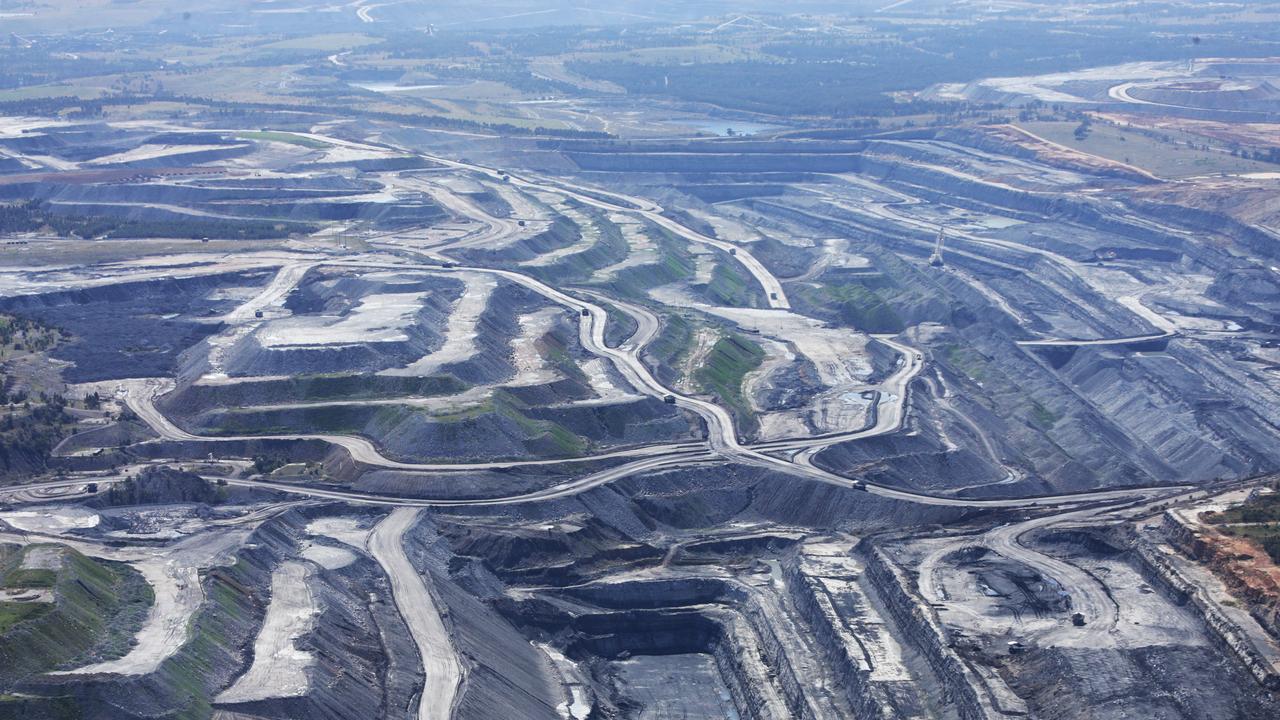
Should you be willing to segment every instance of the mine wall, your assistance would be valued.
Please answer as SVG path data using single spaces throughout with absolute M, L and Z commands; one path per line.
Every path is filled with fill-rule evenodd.
M 259 270 L 238 270 L 183 277 L 179 277 L 118 283 L 82 288 L 0 298 L 0 310 L 11 312 L 31 311 L 67 305 L 82 305 L 93 302 L 107 302 L 155 299 L 159 301 L 172 302 L 175 296 L 207 293 L 233 285 L 260 284 L 268 279 L 268 272 Z
M 72 676 L 50 676 L 31 682 L 24 692 L 54 698 L 71 693 L 79 706 L 94 708 L 94 717 L 104 720 L 184 716 L 209 717 L 211 699 L 247 667 L 255 636 L 261 626 L 269 600 L 264 589 L 270 587 L 272 568 L 295 551 L 294 540 L 278 520 L 265 523 L 251 535 L 232 566 L 215 568 L 201 575 L 206 600 L 190 622 L 190 637 L 178 652 L 163 662 L 156 672 L 144 676 L 104 675 L 87 678 Z
M 901 572 L 871 540 L 863 539 L 854 550 L 865 563 L 867 578 L 901 631 L 906 635 L 903 639 L 919 650 L 942 684 L 946 694 L 963 720 L 996 720 L 1002 718 L 1025 716 L 1025 711 L 1002 708 L 997 694 L 1017 698 L 1008 688 L 990 688 L 948 644 L 944 630 L 931 613 L 924 610 L 908 588 L 908 582 Z
M 368 592 L 385 582 L 375 563 L 364 557 L 341 570 L 321 570 L 308 580 L 315 592 L 320 612 L 311 631 L 296 640 L 297 646 L 311 653 L 314 661 L 307 671 L 308 689 L 304 695 L 232 704 L 217 704 L 218 708 L 268 717 L 304 717 L 310 720 L 343 720 L 368 716 L 374 707 L 381 718 L 409 720 L 414 716 L 409 701 L 421 680 L 417 667 L 401 668 L 405 661 L 416 662 L 416 652 L 393 605 L 384 594 L 383 602 L 369 603 Z M 296 535 L 302 531 L 303 523 L 290 523 L 289 531 Z M 394 664 L 400 677 L 392 678 L 389 670 Z
M 792 141 L 784 139 L 722 139 L 678 140 L 674 141 L 661 139 L 649 140 L 537 140 L 538 148 L 568 153 L 617 154 L 632 153 L 636 154 L 675 153 L 694 155 L 755 154 L 794 154 L 800 151 L 811 154 L 852 153 L 861 151 L 866 145 L 865 141 L 833 139 Z
M 370 192 L 370 188 L 322 188 L 316 187 L 282 188 L 204 184 L 103 184 L 59 183 L 54 181 L 0 185 L 0 198 L 13 199 L 38 199 L 69 203 L 154 203 L 186 206 L 227 201 L 247 201 L 260 200 L 277 204 L 280 200 L 342 197 L 359 195 Z
M 429 586 L 465 673 L 454 707 L 454 717 L 460 720 L 488 720 L 492 718 L 520 718 L 524 720 L 559 720 L 556 706 L 563 699 L 556 673 L 548 657 L 536 648 L 502 616 L 482 600 L 461 587 L 448 573 L 449 552 L 434 524 L 426 515 L 405 537 L 405 549 L 414 566 L 430 579 Z
M 777 639 L 757 635 L 759 625 L 735 614 L 725 622 L 720 640 L 712 645 L 713 655 L 722 680 L 728 688 L 741 715 L 752 720 L 788 720 L 793 717 L 799 720 L 812 720 L 805 706 L 798 712 L 786 713 L 787 709 L 794 708 L 792 697 L 799 690 L 789 664 L 783 656 L 776 656 L 770 652 L 771 648 L 776 652 L 776 646 L 769 641 Z M 769 680 L 776 672 L 783 688 L 788 708 L 780 707 L 764 690 Z M 784 664 L 777 664 L 780 658 Z
M 1169 590 L 1178 601 L 1191 607 L 1204 622 L 1210 636 L 1233 657 L 1237 659 L 1260 684 L 1271 690 L 1280 690 L 1280 674 L 1258 652 L 1242 627 L 1225 614 L 1208 598 L 1205 590 L 1179 570 L 1159 548 L 1139 533 L 1131 529 L 1126 539 L 1132 547 L 1140 572 L 1151 581 Z M 1194 540 L 1192 532 L 1170 513 L 1164 512 L 1161 530 L 1174 546 L 1189 547 Z
M 254 220 L 255 218 L 234 215 L 217 206 L 209 206 L 207 215 L 194 212 L 187 212 L 162 206 L 137 205 L 125 203 L 89 203 L 53 201 L 48 208 L 56 214 L 63 215 L 94 217 L 111 217 L 131 221 L 154 222 L 187 222 L 198 223 L 212 220 L 233 223 Z M 290 223 L 302 223 L 300 221 L 283 218 L 276 221 L 283 224 Z
M 1092 200 L 1067 198 L 1060 195 L 1049 196 L 1024 190 L 1003 187 L 965 178 L 896 159 L 902 155 L 898 148 L 872 147 L 864 155 L 860 171 L 883 178 L 891 184 L 908 183 L 911 193 L 947 204 L 964 206 L 967 201 L 997 209 L 1000 214 L 1037 220 L 1050 217 L 1077 223 L 1157 248 L 1176 250 L 1181 253 L 1191 252 L 1184 241 L 1175 236 L 1113 216 L 1100 209 Z M 1224 223 L 1240 225 L 1226 216 L 1214 217 L 1217 213 L 1176 206 L 1160 207 L 1151 202 L 1150 207 L 1154 216 L 1173 219 L 1193 230 L 1221 232 Z M 1249 230 L 1250 235 L 1261 234 L 1256 230 Z M 946 188 L 945 193 L 933 188 Z
M 742 616 L 750 624 L 758 641 L 760 653 L 768 667 L 780 686 L 790 717 L 800 720 L 814 720 L 817 716 L 806 691 L 807 683 L 814 679 L 796 670 L 786 644 L 780 635 L 774 619 L 770 618 L 758 597 L 753 594 L 742 608 Z M 739 653 L 747 648 L 738 648 Z
M 890 376 L 899 366 L 899 362 L 907 361 L 897 351 L 885 343 L 875 338 L 870 338 L 866 346 L 865 350 L 872 367 L 872 373 L 866 380 L 866 384 L 877 384 L 882 382 Z
M 1006 473 L 984 454 L 979 454 L 968 448 L 949 450 L 937 434 L 932 420 L 939 410 L 921 391 L 909 395 L 909 411 L 906 421 L 915 432 L 889 434 L 833 445 L 814 457 L 815 464 L 832 472 L 841 473 L 852 467 L 867 467 L 862 476 L 865 480 L 894 487 L 930 492 L 953 490 L 959 478 L 975 483 L 999 480 Z M 989 426 L 997 438 L 1010 436 L 1009 428 L 994 420 Z M 979 421 L 988 420 L 985 414 L 979 416 Z
M 475 354 L 470 358 L 443 366 L 437 371 L 441 374 L 447 374 L 467 383 L 478 384 L 499 382 L 515 376 L 515 369 L 511 361 L 511 342 L 520 335 L 519 315 L 552 305 L 530 289 L 508 282 L 500 282 L 492 292 L 475 328 Z
M 462 291 L 460 284 L 433 279 L 424 282 L 389 286 L 339 282 L 332 288 L 317 287 L 325 278 L 315 278 L 290 294 L 285 306 L 298 317 L 336 309 L 329 306 L 333 297 L 346 293 L 357 298 L 362 292 L 419 290 L 428 292 L 412 324 L 404 328 L 406 340 L 369 344 L 359 347 L 277 348 L 262 345 L 256 333 L 246 334 L 225 352 L 224 371 L 233 376 L 317 374 L 350 371 L 376 371 L 409 364 L 443 344 L 443 331 L 450 313 L 454 290 Z
M 182 154 L 175 156 L 165 156 L 117 163 L 98 165 L 104 169 L 127 168 L 147 168 L 168 167 L 174 165 L 187 166 L 233 159 L 251 154 L 254 150 L 254 145 L 250 143 L 244 143 Z
M 888 528 L 919 524 L 956 522 L 979 512 L 970 509 L 941 506 L 927 506 L 916 503 L 891 500 L 851 489 L 820 483 L 797 483 L 790 477 L 769 471 L 742 470 L 740 466 L 727 466 L 735 472 L 746 474 L 751 481 L 747 516 L 784 524 L 817 528 L 831 528 L 855 522 L 870 528 Z
M 315 191 L 330 194 L 361 194 L 379 191 L 382 185 L 375 181 L 335 173 L 321 175 L 309 174 L 302 176 L 273 176 L 268 178 L 254 177 L 201 177 L 196 183 L 184 185 L 184 187 L 219 188 L 235 189 L 239 188 L 260 190 L 270 197 L 279 197 L 281 193 L 290 193 L 300 191 Z
M 599 607 L 613 609 L 651 609 L 712 604 L 741 601 L 746 597 L 739 587 L 719 578 L 688 577 L 665 580 L 661 579 L 652 581 L 599 583 L 564 589 L 563 594 Z
M 374 348 L 367 344 L 314 348 L 273 348 L 262 346 L 256 337 L 249 336 L 236 344 L 224 366 L 225 372 L 232 377 L 278 375 L 293 372 L 312 374 L 330 374 L 344 371 L 375 372 L 400 364 L 406 364 L 421 355 L 410 341 L 400 342 L 378 343 L 386 346 Z
M 260 404 L 282 404 L 339 400 L 379 399 L 406 396 L 424 397 L 454 394 L 465 388 L 452 378 L 436 375 L 420 377 L 367 374 L 353 375 L 307 377 L 303 376 L 266 380 L 249 380 L 223 385 L 188 384 L 157 399 L 157 404 L 166 414 L 183 416 L 196 414 L 212 408 Z
M 513 469 L 425 472 L 398 471 L 358 465 L 349 475 L 339 477 L 350 491 L 404 498 L 429 498 L 435 500 L 476 500 L 544 490 L 550 482 L 545 475 L 536 475 L 531 472 L 521 473 Z
M 1201 389 L 1175 373 L 1167 377 L 1146 371 L 1138 378 L 1133 377 L 1133 359 L 1110 348 L 1081 347 L 1077 350 L 1071 361 L 1059 368 L 1057 374 L 1084 399 L 1107 414 L 1110 421 L 1124 428 L 1137 440 L 1149 448 L 1164 462 L 1177 469 L 1177 479 L 1198 482 L 1239 477 L 1247 467 L 1245 458 L 1237 457 L 1229 445 L 1203 431 L 1198 395 Z M 1118 397 L 1127 399 L 1123 406 L 1116 403 Z M 1198 402 L 1188 403 L 1186 397 Z
M 337 200 L 322 198 L 307 198 L 296 200 L 277 198 L 272 202 L 232 201 L 197 203 L 186 203 L 182 206 L 225 217 L 300 222 L 353 220 L 377 221 L 381 223 L 402 222 L 429 223 L 441 221 L 449 217 L 441 207 L 423 198 L 415 197 L 391 202 L 379 202 L 359 199 Z M 57 200 L 58 207 L 72 205 Z
M 1194 231 L 1226 235 L 1263 257 L 1275 260 L 1280 254 L 1277 250 L 1277 237 L 1259 226 L 1244 223 L 1226 213 L 1181 205 L 1175 205 L 1151 201 L 1129 200 L 1129 204 L 1154 217 L 1175 218 L 1183 226 Z
M 1041 154 L 1031 147 L 1001 139 L 980 131 L 968 128 L 954 127 L 934 131 L 931 135 L 932 139 L 944 142 L 949 142 L 996 154 L 1043 162 Z M 1137 172 L 1117 163 L 1082 166 L 1074 163 L 1048 160 L 1047 165 L 1060 166 L 1090 174 L 1102 178 L 1112 178 L 1122 180 L 1127 184 L 1155 184 L 1159 182 L 1147 175 Z
M 322 440 L 292 440 L 263 438 L 247 440 L 200 440 L 194 441 L 170 440 L 158 440 L 133 445 L 124 452 L 125 457 L 133 459 L 140 458 L 156 460 L 169 459 L 204 460 L 214 449 L 219 454 L 233 457 L 250 458 L 260 455 L 273 458 L 289 458 L 291 462 L 319 462 L 327 460 L 334 446 Z
M 0 299 L 0 310 L 26 317 L 71 332 L 71 340 L 56 347 L 52 356 L 75 363 L 63 373 L 68 383 L 170 375 L 183 365 L 181 349 L 196 345 L 219 328 L 201 319 L 233 309 L 232 301 L 209 298 L 216 291 L 229 287 L 259 287 L 270 279 L 270 271 L 247 270 L 129 282 L 10 297 Z M 178 315 L 169 319 L 157 318 L 157 307 Z
M 857 631 L 846 624 L 819 581 L 806 576 L 795 561 L 780 563 L 785 591 L 776 596 L 763 589 L 730 581 L 708 578 L 594 584 L 563 591 L 575 600 L 614 610 L 571 617 L 572 606 L 543 605 L 541 611 L 524 600 L 519 611 L 507 609 L 521 617 L 540 617 L 534 626 L 555 633 L 568 622 L 577 639 L 570 641 L 565 653 L 580 660 L 590 657 L 609 659 L 630 654 L 710 653 L 743 718 L 794 718 L 798 720 L 886 720 L 921 716 L 918 704 L 904 699 L 896 681 L 873 682 L 870 656 L 858 644 Z M 925 622 L 923 631 L 917 627 L 912 642 L 922 633 L 930 634 L 947 673 L 937 673 L 939 678 L 952 678 L 945 686 L 964 718 L 1005 718 L 1026 713 L 990 711 L 970 683 L 982 683 L 945 644 L 938 629 Z M 901 592 L 901 602 L 912 602 Z
M 647 172 L 789 172 L 801 168 L 809 172 L 836 173 L 856 171 L 861 163 L 858 153 L 835 154 L 811 153 L 792 151 L 772 153 L 751 153 L 729 152 L 722 154 L 705 154 L 678 152 L 668 153 L 594 153 L 572 152 L 567 155 L 582 171 Z
M 590 665 L 592 657 L 605 661 L 636 655 L 709 654 L 741 717 L 750 720 L 814 719 L 834 716 L 814 714 L 805 693 L 814 679 L 794 670 L 786 639 L 795 628 L 777 630 L 774 625 L 781 615 L 764 608 L 759 590 L 717 577 L 684 577 L 676 579 L 593 583 L 560 591 L 571 602 L 539 603 L 520 601 L 520 610 L 510 611 L 541 629 L 561 636 L 567 629 L 572 633 L 564 648 L 567 655 Z
M 1219 559 L 1222 552 L 1212 547 L 1198 532 L 1187 526 L 1185 520 L 1172 512 L 1168 512 L 1162 518 L 1161 533 L 1172 545 L 1193 560 L 1203 565 L 1209 566 Z M 1280 638 L 1280 615 L 1276 615 L 1275 600 L 1265 592 L 1243 583 L 1233 582 L 1231 577 L 1217 576 L 1234 593 L 1239 593 L 1240 598 L 1249 604 L 1252 616 L 1272 635 Z
M 884 242 L 891 243 L 897 250 L 924 257 L 930 252 L 935 242 L 935 235 L 925 230 L 911 230 L 889 220 L 862 215 L 842 213 L 836 208 L 828 208 L 823 211 L 824 217 L 818 217 L 799 209 L 765 199 L 743 201 L 745 206 L 755 211 L 785 219 L 803 226 L 829 232 L 834 225 L 845 231 L 860 232 Z M 947 255 L 947 262 L 964 267 L 970 267 L 980 274 L 991 274 L 999 261 L 1009 264 L 1026 263 L 1026 254 L 995 247 L 986 247 L 982 258 L 955 254 Z M 993 272 L 1006 272 L 1000 268 Z
M 1128 427 L 1064 383 L 1049 367 L 1047 362 L 1039 362 L 1031 355 L 1016 351 L 1007 339 L 980 326 L 965 330 L 965 339 L 978 351 L 989 357 L 1000 358 L 998 368 L 1019 388 L 1020 396 L 993 392 L 987 396 L 994 400 L 996 410 L 1020 421 L 1007 424 L 1011 428 L 1005 436 L 1022 456 L 1018 460 L 1031 467 L 1056 489 L 1071 490 L 1130 484 L 1150 484 L 1160 479 L 1179 478 L 1182 470 L 1171 466 Z M 1029 419 L 1026 398 L 1036 399 L 1061 417 L 1052 427 L 1042 428 Z M 1134 385 L 1123 387 L 1129 393 L 1139 392 Z M 1087 443 L 1082 441 L 1082 430 L 1090 435 Z M 948 360 L 939 356 L 938 361 L 945 364 Z
M 813 637 L 822 651 L 824 664 L 834 674 L 838 685 L 853 712 L 851 720 L 889 720 L 897 716 L 889 699 L 878 684 L 871 682 L 870 675 L 873 669 L 862 647 L 852 647 L 846 638 L 849 634 L 826 592 L 818 587 L 819 581 L 802 573 L 798 563 L 784 565 L 785 583 L 791 600 L 801 614 L 814 630 Z
M 437 166 L 425 157 L 404 156 L 333 162 L 307 162 L 296 164 L 289 169 L 298 168 L 304 171 L 324 170 L 339 171 L 349 168 L 354 168 L 364 173 L 393 172 L 433 168 Z
M 455 253 L 467 262 L 476 265 L 496 265 L 500 266 L 532 260 L 544 254 L 571 246 L 582 239 L 582 229 L 574 221 L 559 214 L 546 229 L 530 237 L 519 239 L 508 245 L 499 248 L 465 247 Z
M 780 644 L 772 634 L 762 637 L 757 634 L 760 626 L 732 608 L 716 605 L 693 605 L 581 615 L 571 621 L 576 638 L 566 647 L 566 655 L 580 659 L 594 657 L 606 660 L 634 655 L 710 654 L 735 707 L 744 720 L 813 720 L 813 715 L 798 711 L 800 702 L 793 703 L 790 697 L 795 692 L 802 703 L 802 690 L 792 674 L 791 690 L 787 690 L 789 669 L 779 649 Z M 787 699 L 778 696 L 777 685 L 781 685 Z M 780 656 L 785 665 L 776 664 Z

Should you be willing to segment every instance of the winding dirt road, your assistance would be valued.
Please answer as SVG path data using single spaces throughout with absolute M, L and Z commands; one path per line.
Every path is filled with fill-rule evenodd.
M 463 668 L 429 586 L 429 576 L 415 568 L 404 550 L 404 537 L 418 520 L 421 510 L 417 508 L 401 507 L 394 510 L 374 528 L 367 541 L 367 550 L 384 569 L 390 581 L 394 603 L 409 629 L 421 657 L 424 674 L 424 685 L 418 700 L 417 719 L 422 720 L 448 720 L 464 675 Z

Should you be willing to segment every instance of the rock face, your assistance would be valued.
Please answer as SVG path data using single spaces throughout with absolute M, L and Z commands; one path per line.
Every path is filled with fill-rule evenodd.
M 935 618 L 912 596 L 900 571 L 872 543 L 859 544 L 859 555 L 865 560 L 869 579 L 881 596 L 889 614 L 912 645 L 920 651 L 943 686 L 961 718 L 965 720 L 979 720 L 1025 715 L 1025 706 L 1007 687 L 993 686 L 977 676 L 947 643 L 945 634 Z
M 0 717 L 109 720 L 1165 720 L 1280 718 L 1277 600 L 1205 568 L 1221 558 L 1177 514 L 1193 488 L 1225 496 L 1280 468 L 1280 245 L 1273 177 L 1249 177 L 1257 163 L 1220 150 L 1271 142 L 1263 127 L 1215 127 L 1201 149 L 1167 143 L 1150 103 L 1223 114 L 1276 102 L 1274 82 L 1207 96 L 1207 87 L 1141 81 L 1126 119 L 1120 73 L 1182 73 L 1172 63 L 1003 80 L 967 96 L 1002 103 L 1024 90 L 1088 95 L 1106 103 L 1009 108 L 950 104 L 963 94 L 895 94 L 892 111 L 929 111 L 925 126 L 798 116 L 748 138 L 683 137 L 701 111 L 738 123 L 747 114 L 688 102 L 643 106 L 611 84 L 578 77 L 550 54 L 511 75 L 524 51 L 568 41 L 563 53 L 624 57 L 638 35 L 653 56 L 676 38 L 697 49 L 748 42 L 748 54 L 788 53 L 778 72 L 859 61 L 832 24 L 818 41 L 789 17 L 781 29 L 749 17 L 715 27 L 495 31 L 483 43 L 383 31 L 408 16 L 406 4 L 347 4 L 342 12 L 252 13 L 294 35 L 356 11 L 377 42 L 333 54 L 293 41 L 252 44 L 253 67 L 288 61 L 282 75 L 254 84 L 258 97 L 276 84 L 296 103 L 172 97 L 184 112 L 160 121 L 164 92 L 135 92 L 130 82 L 100 98 L 112 120 L 78 122 L 99 100 L 39 100 L 58 120 L 11 112 L 0 125 L 0 224 L 23 228 L 0 260 L 0 441 L 25 431 L 13 419 L 42 391 L 70 399 L 49 424 L 66 439 L 48 463 L 27 453 L 11 466 L 22 487 L 0 487 Z M 1046 115 L 1109 125 L 1138 165 L 1088 154 L 1035 136 L 1064 129 Z M 862 49 L 918 52 L 929 34 L 1008 20 L 874 22 Z M 157 33 L 81 34 L 71 44 L 146 43 L 124 66 L 156 61 Z M 489 89 L 483 103 L 458 100 L 458 87 L 405 87 L 414 79 L 371 62 Z M 459 115 L 545 119 L 623 133 L 480 125 Z M 148 236 L 42 237 L 84 221 Z M 18 65 L 45 56 L 53 40 L 12 35 Z M 47 57 L 58 81 L 21 89 L 77 87 L 72 73 L 85 62 Z M 62 331 L 18 343 L 10 313 Z M 165 70 L 167 82 L 189 87 L 196 54 Z M 1173 182 L 1156 176 L 1186 158 L 1209 165 Z M 26 86 L 36 71 L 14 68 L 7 80 Z
M 1240 613 L 1229 614 L 1221 604 L 1210 598 L 1201 581 L 1189 577 L 1187 569 L 1180 567 L 1176 559 L 1164 552 L 1148 538 L 1139 533 L 1132 537 L 1133 547 L 1145 570 L 1153 579 L 1170 589 L 1182 602 L 1190 605 L 1202 616 L 1213 637 L 1243 664 L 1258 682 L 1271 690 L 1280 689 L 1280 671 L 1260 653 L 1241 623 L 1255 621 L 1251 616 L 1239 617 Z M 1166 512 L 1162 519 L 1162 528 L 1165 535 L 1173 544 L 1203 559 L 1212 561 L 1212 557 L 1206 555 L 1194 535 L 1176 515 Z
M 63 375 L 68 382 L 85 382 L 140 377 L 175 376 L 181 353 L 218 330 L 218 325 L 206 321 L 234 308 L 234 304 L 217 296 L 229 289 L 254 287 L 268 280 L 267 274 L 234 272 L 183 278 L 170 278 L 0 299 L 0 311 L 32 318 L 48 325 L 64 329 L 74 339 L 54 349 L 54 357 L 74 364 Z
M 688 471 L 631 488 L 632 503 L 619 503 L 615 490 L 602 490 L 539 509 L 536 518 L 501 510 L 493 517 L 470 510 L 437 517 L 435 523 L 455 560 L 450 566 L 454 582 L 488 601 L 539 646 L 549 644 L 565 657 L 559 672 L 602 712 L 628 713 L 639 705 L 694 709 L 692 697 L 731 697 L 733 711 L 743 718 L 901 718 L 954 717 L 914 697 L 910 689 L 928 669 L 907 669 L 879 603 L 856 583 L 863 571 L 846 542 L 796 555 L 797 532 L 730 534 L 719 540 L 699 539 L 699 529 L 737 516 L 746 527 L 755 527 L 766 514 L 781 522 L 822 522 L 849 515 L 860 493 L 836 489 L 825 499 L 804 498 L 784 492 L 816 489 L 749 470 L 726 468 L 713 474 Z M 649 673 L 677 672 L 691 685 L 668 694 L 648 683 Z M 825 506 L 835 513 L 801 519 L 804 507 Z M 662 550 L 673 525 L 688 539 Z M 889 505 L 857 510 L 868 515 L 892 515 Z
M 456 649 L 466 669 L 461 695 L 455 705 L 454 717 L 473 720 L 495 717 L 519 717 L 534 720 L 553 720 L 559 716 L 555 708 L 562 700 L 562 691 L 549 659 L 530 644 L 511 624 L 450 578 L 448 555 L 433 523 L 420 522 L 412 532 L 408 544 L 410 559 L 430 575 L 440 603 L 447 609 L 446 622 Z
M 400 617 L 375 598 L 386 596 L 385 583 L 371 559 L 338 549 L 339 557 L 350 557 L 353 562 L 331 568 L 313 566 L 308 581 L 319 610 L 312 631 L 294 640 L 296 647 L 313 659 L 306 669 L 306 688 L 302 694 L 221 705 L 215 699 L 254 661 L 250 652 L 270 602 L 271 572 L 285 560 L 296 556 L 304 544 L 305 528 L 315 519 L 297 511 L 288 511 L 264 524 L 249 536 L 231 565 L 209 569 L 200 580 L 205 599 L 191 619 L 190 638 L 154 672 L 143 675 L 48 676 L 26 683 L 26 692 L 33 696 L 23 702 L 25 717 L 47 717 L 68 709 L 98 718 L 206 717 L 223 711 L 255 717 L 353 718 L 375 711 L 379 717 L 410 717 L 404 710 L 415 685 L 417 660 Z
M 17 598 L 19 602 L 5 602 L 5 609 L 10 612 L 24 608 L 33 611 L 22 620 L 7 623 L 0 637 L 0 685 L 11 688 L 38 681 L 44 673 L 119 657 L 127 653 L 132 636 L 141 626 L 153 596 L 141 574 L 127 565 L 87 557 L 73 548 L 60 545 L 29 546 L 24 552 L 9 544 L 0 548 L 0 584 L 8 588 L 22 587 L 21 592 L 5 591 L 6 598 Z M 46 596 L 40 600 L 22 601 L 37 594 Z

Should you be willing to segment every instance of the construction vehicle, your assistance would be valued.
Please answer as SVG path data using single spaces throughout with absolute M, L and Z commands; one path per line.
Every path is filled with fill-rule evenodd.
M 1083 627 L 1086 623 L 1085 618 L 1083 614 L 1079 612 L 1074 612 L 1071 617 L 1072 624 L 1077 627 Z
M 929 259 L 929 265 L 935 267 L 943 267 L 944 263 L 942 255 L 942 251 L 945 238 L 945 228 L 940 227 L 936 238 L 934 249 Z

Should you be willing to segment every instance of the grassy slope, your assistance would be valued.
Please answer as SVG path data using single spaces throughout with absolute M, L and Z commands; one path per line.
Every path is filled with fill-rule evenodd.
M 736 422 L 743 432 L 751 434 L 759 425 L 742 390 L 743 380 L 746 374 L 760 366 L 764 357 L 764 351 L 759 345 L 737 335 L 730 335 L 719 340 L 712 348 L 703 366 L 695 372 L 694 378 L 702 388 L 716 396 L 719 402 L 728 407 L 735 417 Z
M 12 621 L 7 627 L 0 621 L 0 682 L 8 683 L 31 674 L 100 659 L 119 657 L 127 651 L 134 634 L 141 625 L 153 600 L 151 588 L 136 571 L 126 565 L 89 558 L 67 547 L 61 567 L 55 570 L 19 570 L 23 555 L 35 546 L 27 546 L 24 552 L 10 552 L 0 563 L 0 584 L 9 587 L 50 588 L 56 601 L 42 610 L 13 608 L 19 603 L 1 603 L 0 616 L 8 616 Z
M 1258 544 L 1271 558 L 1274 562 L 1280 563 L 1280 494 L 1267 494 L 1256 497 L 1236 507 L 1217 512 L 1206 513 L 1205 520 L 1219 526 L 1224 533 L 1249 538 Z
M 1205 138 L 1172 131 L 1163 133 L 1184 144 L 1165 143 L 1136 130 L 1130 130 L 1101 123 L 1094 123 L 1085 138 L 1076 137 L 1075 132 L 1080 123 L 1073 121 L 1018 122 L 1019 126 L 1046 140 L 1086 153 L 1137 166 L 1161 177 L 1178 178 L 1218 173 L 1276 172 L 1277 166 L 1248 159 L 1235 157 L 1219 150 L 1203 150 L 1198 147 L 1208 143 Z M 1185 141 L 1191 141 L 1197 147 L 1187 147 Z

